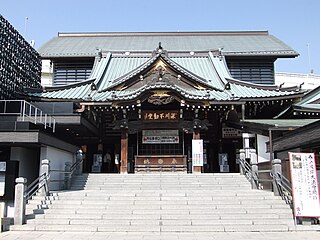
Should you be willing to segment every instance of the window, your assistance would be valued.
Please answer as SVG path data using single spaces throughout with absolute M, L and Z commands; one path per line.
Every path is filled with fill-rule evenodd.
M 270 85 L 274 84 L 274 61 L 272 60 L 268 60 L 254 59 L 250 60 L 244 59 L 230 59 L 226 61 L 231 75 L 236 79 L 241 80 L 247 82 L 258 84 L 270 84 Z
M 54 74 L 53 85 L 56 86 L 66 85 L 80 82 L 88 79 L 90 76 L 93 66 L 93 60 L 81 60 L 73 59 L 75 60 L 63 61 L 58 61 L 54 62 Z

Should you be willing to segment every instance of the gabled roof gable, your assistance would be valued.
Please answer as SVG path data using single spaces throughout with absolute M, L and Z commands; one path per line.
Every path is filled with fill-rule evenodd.
M 107 87 L 103 89 L 99 88 L 99 92 L 114 90 L 122 90 L 127 89 L 134 85 L 149 84 L 163 82 L 161 83 L 173 84 L 177 84 L 177 82 L 182 82 L 190 86 L 194 86 L 195 89 L 202 90 L 206 89 L 211 90 L 223 91 L 224 87 L 223 80 L 219 79 L 219 84 L 216 86 L 209 82 L 212 81 L 201 77 L 197 75 L 170 59 L 165 53 L 161 52 L 156 54 L 143 64 L 124 75 L 120 77 L 109 82 L 109 84 L 102 84 Z M 99 82 L 95 83 L 99 86 Z M 144 79 L 148 79 L 147 81 Z

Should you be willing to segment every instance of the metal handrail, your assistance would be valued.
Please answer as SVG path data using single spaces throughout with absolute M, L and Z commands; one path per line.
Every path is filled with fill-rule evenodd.
M 257 189 L 263 189 L 263 185 L 260 183 L 265 182 L 271 182 L 274 180 L 270 179 L 262 178 L 259 176 L 259 173 L 269 173 L 272 171 L 268 170 L 258 170 L 257 172 L 253 172 L 251 168 L 251 165 L 244 159 L 240 159 L 240 165 L 243 170 L 245 175 L 248 180 L 249 181 L 253 181 L 256 186 Z
M 65 174 L 65 178 L 60 180 L 50 179 L 50 182 L 64 182 L 64 188 L 68 189 L 69 185 L 70 186 L 74 173 L 79 165 L 83 162 L 83 158 L 80 159 L 80 160 L 73 163 L 70 167 L 70 171 L 62 170 L 55 170 L 51 169 L 50 172 L 54 172 L 60 174 Z
M 241 167 L 244 174 L 247 178 L 250 181 L 257 186 L 258 189 L 261 189 L 261 182 L 273 182 L 273 180 L 276 184 L 277 189 L 282 199 L 292 208 L 293 208 L 292 188 L 290 182 L 285 176 L 278 172 L 275 172 L 275 173 L 270 170 L 258 170 L 258 172 L 253 172 L 251 168 L 251 165 L 244 159 L 240 159 L 240 167 Z M 269 173 L 272 179 L 265 179 L 259 178 L 259 173 Z
M 76 162 L 72 164 L 70 168 L 71 175 L 72 175 L 79 165 L 83 162 L 83 158 L 81 158 L 80 161 L 74 161 Z
M 44 172 L 36 179 L 30 184 L 28 186 L 26 190 L 24 195 L 27 201 L 33 197 L 40 189 L 45 188 L 45 193 L 48 193 L 48 182 L 50 178 L 50 175 L 47 175 L 46 172 Z
M 45 129 L 48 127 L 53 129 L 51 130 L 55 133 L 56 122 L 55 118 L 45 113 L 40 109 L 32 104 L 24 100 L 0 100 L 0 104 L 3 103 L 2 107 L 4 108 L 1 112 L 0 110 L 0 115 L 17 115 L 21 117 L 21 121 L 30 121 L 34 123 L 35 124 L 43 124 Z M 11 102 L 16 103 L 20 103 L 18 108 L 17 111 L 13 111 L 11 106 L 9 106 Z
M 293 204 L 292 189 L 290 181 L 283 175 L 281 173 L 277 172 L 273 173 L 270 173 L 270 174 L 275 180 L 278 191 L 282 199 L 292 208 L 293 208 Z
M 251 168 L 251 165 L 244 159 L 240 159 L 240 164 L 244 172 L 244 174 L 249 181 L 250 181 L 254 180 L 253 181 L 257 188 L 260 189 L 261 185 L 259 182 L 259 179 L 257 173 L 253 172 Z

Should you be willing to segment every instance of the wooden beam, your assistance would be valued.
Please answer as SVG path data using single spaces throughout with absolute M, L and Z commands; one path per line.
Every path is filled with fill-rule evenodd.
M 121 132 L 121 162 L 120 173 L 128 173 L 127 162 L 128 164 L 128 131 L 127 129 L 123 129 Z

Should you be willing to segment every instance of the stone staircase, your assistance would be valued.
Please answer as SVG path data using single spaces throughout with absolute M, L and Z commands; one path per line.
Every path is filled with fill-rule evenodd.
M 147 174 L 128 174 L 124 175 L 112 174 L 88 174 L 76 177 L 73 182 L 72 190 L 54 193 L 47 198 L 36 196 L 27 206 L 27 212 L 30 218 L 25 225 L 12 225 L 10 230 L 19 231 L 52 231 L 115 232 L 119 233 L 134 232 L 228 232 L 278 231 L 290 231 L 295 229 L 291 208 L 279 197 L 275 197 L 271 192 L 260 190 L 252 190 L 250 184 L 243 175 L 235 174 L 196 174 L 174 173 L 151 173 Z

